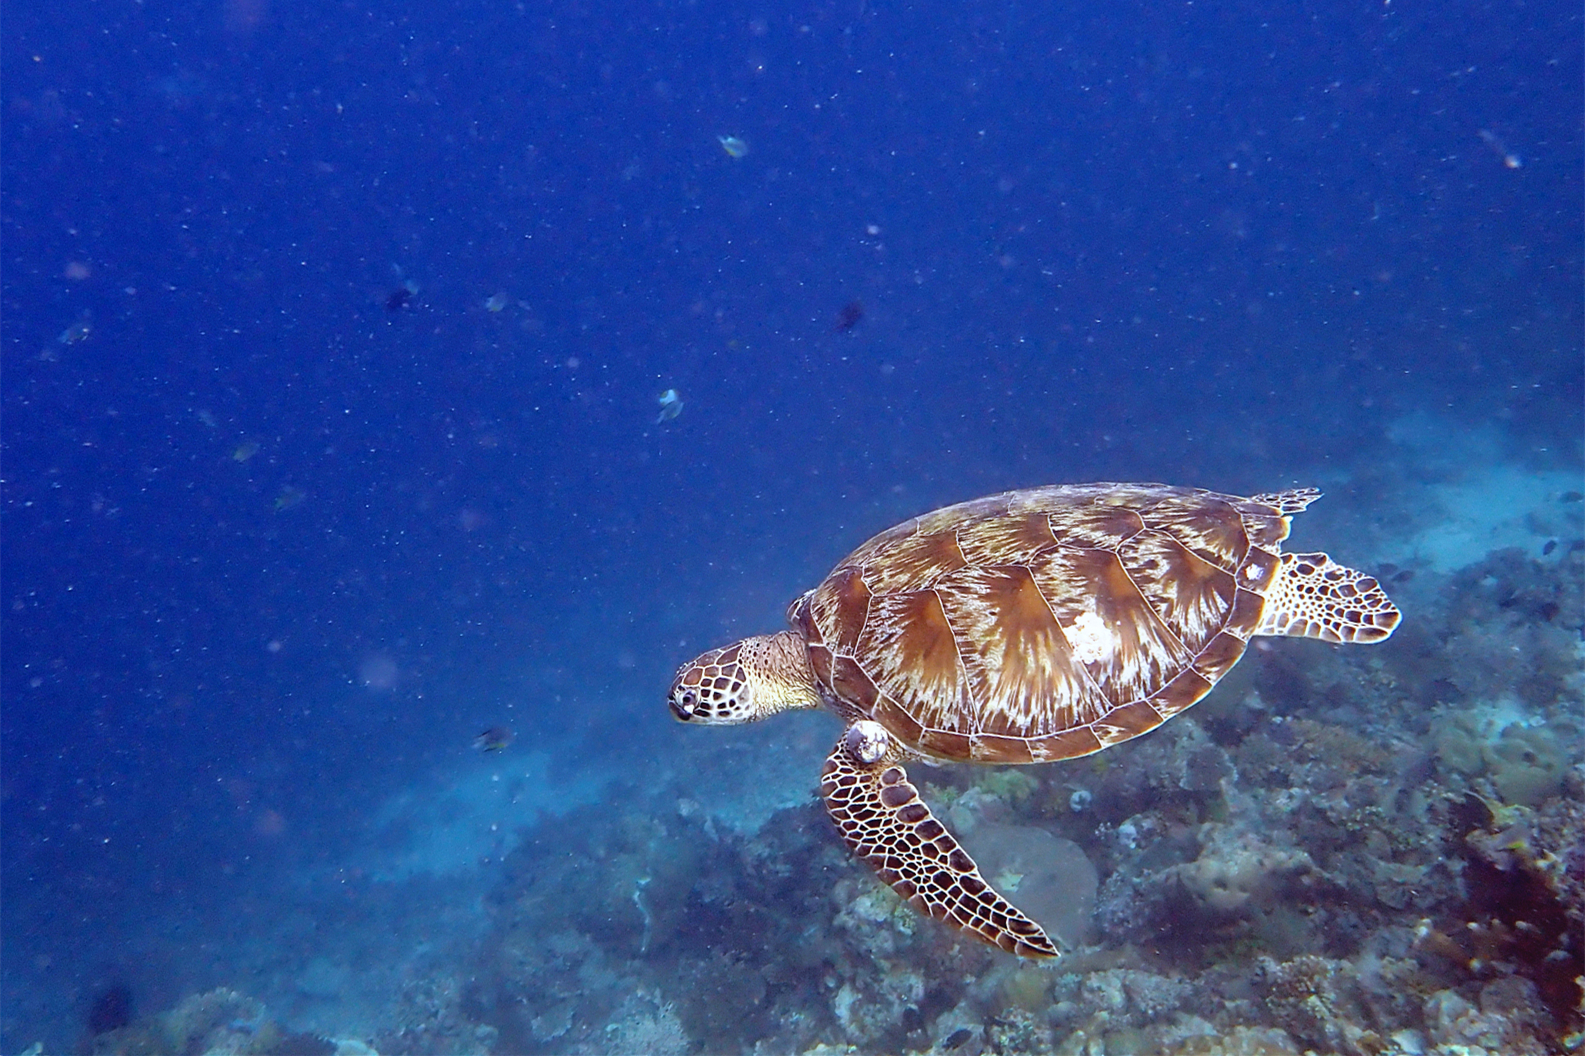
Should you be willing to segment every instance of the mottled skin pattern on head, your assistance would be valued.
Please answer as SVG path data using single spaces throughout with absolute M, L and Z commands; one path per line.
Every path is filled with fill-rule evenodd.
M 678 672 L 668 700 L 677 719 L 707 725 L 730 725 L 761 719 L 785 710 L 820 707 L 824 702 L 808 663 L 807 651 L 802 639 L 788 631 L 773 635 L 751 637 L 727 647 L 706 652 Z
M 849 724 L 825 765 L 821 786 L 828 810 L 848 846 L 917 909 L 992 945 L 1027 957 L 1058 954 L 1045 932 L 987 884 L 971 859 L 920 800 L 900 763 L 909 758 L 1006 764 L 1042 762 L 1086 755 L 1147 732 L 1202 698 L 1238 659 L 1253 635 L 1286 635 L 1339 643 L 1371 643 L 1389 637 L 1400 614 L 1374 579 L 1319 554 L 1282 554 L 1290 518 L 1320 495 L 1311 488 L 1245 498 L 1151 484 L 1096 484 L 1038 488 L 998 495 L 928 513 L 870 539 L 789 608 L 790 632 L 755 637 L 704 654 L 679 670 L 667 702 L 678 720 L 716 725 L 749 721 L 794 708 L 827 707 Z

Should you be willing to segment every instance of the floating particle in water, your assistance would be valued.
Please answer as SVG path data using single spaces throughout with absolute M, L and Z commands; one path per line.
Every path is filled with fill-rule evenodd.
M 1478 133 L 1480 137 L 1502 160 L 1505 167 L 1509 169 L 1518 169 L 1524 166 L 1523 160 L 1521 156 L 1510 150 L 1504 141 L 1494 133 L 1486 129 L 1480 129 Z

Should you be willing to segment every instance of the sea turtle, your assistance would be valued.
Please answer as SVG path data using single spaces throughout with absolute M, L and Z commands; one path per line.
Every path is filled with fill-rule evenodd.
M 1320 496 L 1314 488 L 1243 497 L 1157 484 L 1094 483 L 1021 489 L 943 508 L 900 524 L 862 545 L 787 610 L 791 631 L 752 637 L 702 655 L 678 669 L 667 702 L 680 721 L 711 725 L 742 723 L 794 708 L 828 707 L 848 724 L 822 769 L 821 795 L 846 844 L 917 910 L 1021 957 L 1051 957 L 1059 952 L 1042 928 L 996 892 L 910 784 L 902 761 L 1028 764 L 1085 756 L 1147 732 L 1201 699 L 1237 661 L 1254 635 L 1309 637 L 1333 643 L 1376 643 L 1390 636 L 1401 615 L 1375 579 L 1318 554 L 1281 554 L 1292 516 Z

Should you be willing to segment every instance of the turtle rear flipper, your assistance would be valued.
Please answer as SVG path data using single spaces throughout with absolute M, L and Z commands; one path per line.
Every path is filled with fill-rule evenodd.
M 842 738 L 825 762 L 820 786 L 826 807 L 850 850 L 870 864 L 879 876 L 918 911 L 950 924 L 977 939 L 1023 957 L 1056 957 L 1060 953 L 1041 927 L 1000 895 L 982 876 L 973 860 L 923 803 L 902 767 L 884 757 L 868 761 L 855 747 L 857 727 L 879 726 L 863 721 Z
M 1281 570 L 1269 593 L 1256 634 L 1312 638 L 1336 644 L 1370 644 L 1389 638 L 1402 615 L 1374 577 L 1332 561 L 1326 553 L 1285 554 L 1281 555 Z

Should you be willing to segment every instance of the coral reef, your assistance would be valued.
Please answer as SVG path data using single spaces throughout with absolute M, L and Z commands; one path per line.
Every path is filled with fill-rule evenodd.
M 164 1056 L 175 1053 L 203 1056 L 378 1056 L 375 1049 L 357 1040 L 335 1040 L 317 1035 L 290 1031 L 274 1021 L 260 1001 L 230 989 L 218 989 L 190 996 L 169 1011 L 90 1036 L 81 1049 L 96 1056 Z
M 408 979 L 402 987 L 394 1022 L 374 1036 L 374 1047 L 385 1056 L 459 1056 L 496 1051 L 498 1032 L 493 1026 L 476 1021 L 471 1014 L 463 981 L 454 974 L 435 968 Z
M 1546 564 L 1504 551 L 1454 575 L 1421 577 L 1423 610 L 1401 644 L 1380 652 L 1252 649 L 1243 674 L 1195 710 L 1124 748 L 1054 767 L 996 771 L 956 768 L 926 771 L 925 792 L 996 881 L 1062 936 L 1073 952 L 1048 967 L 1023 964 L 928 925 L 844 853 L 816 803 L 780 810 L 757 829 L 719 824 L 693 799 L 627 815 L 592 809 L 543 823 L 507 862 L 507 877 L 491 901 L 498 926 L 476 969 L 469 1014 L 500 1031 L 496 1052 L 607 1052 L 640 1037 L 656 1051 L 1019 1053 L 1520 1054 L 1555 1052 L 1580 1044 L 1585 888 L 1585 773 L 1578 720 L 1581 602 L 1552 581 L 1580 564 L 1573 549 Z
M 768 782 L 741 797 L 706 794 L 689 765 L 610 792 L 610 801 L 539 818 L 505 859 L 485 905 L 490 929 L 466 957 L 408 977 L 394 1021 L 372 1040 L 381 1053 L 926 1053 L 948 1055 L 1151 1052 L 1189 1056 L 1533 1056 L 1585 1047 L 1581 986 L 1585 962 L 1585 748 L 1580 715 L 1585 547 L 1565 541 L 1541 554 L 1503 549 L 1453 573 L 1422 569 L 1413 579 L 1414 614 L 1391 644 L 1375 651 L 1257 645 L 1209 699 L 1142 739 L 1083 760 L 1029 769 L 917 768 L 921 788 L 993 880 L 1060 937 L 1067 955 L 1049 965 L 1022 963 L 923 920 L 843 849 L 820 805 Z M 103 1031 L 85 1052 L 272 1052 L 286 1036 L 256 1001 L 216 990 L 165 1014 Z M 343 984 L 329 960 L 292 977 L 297 992 L 328 996 Z M 810 786 L 824 730 L 808 747 Z

